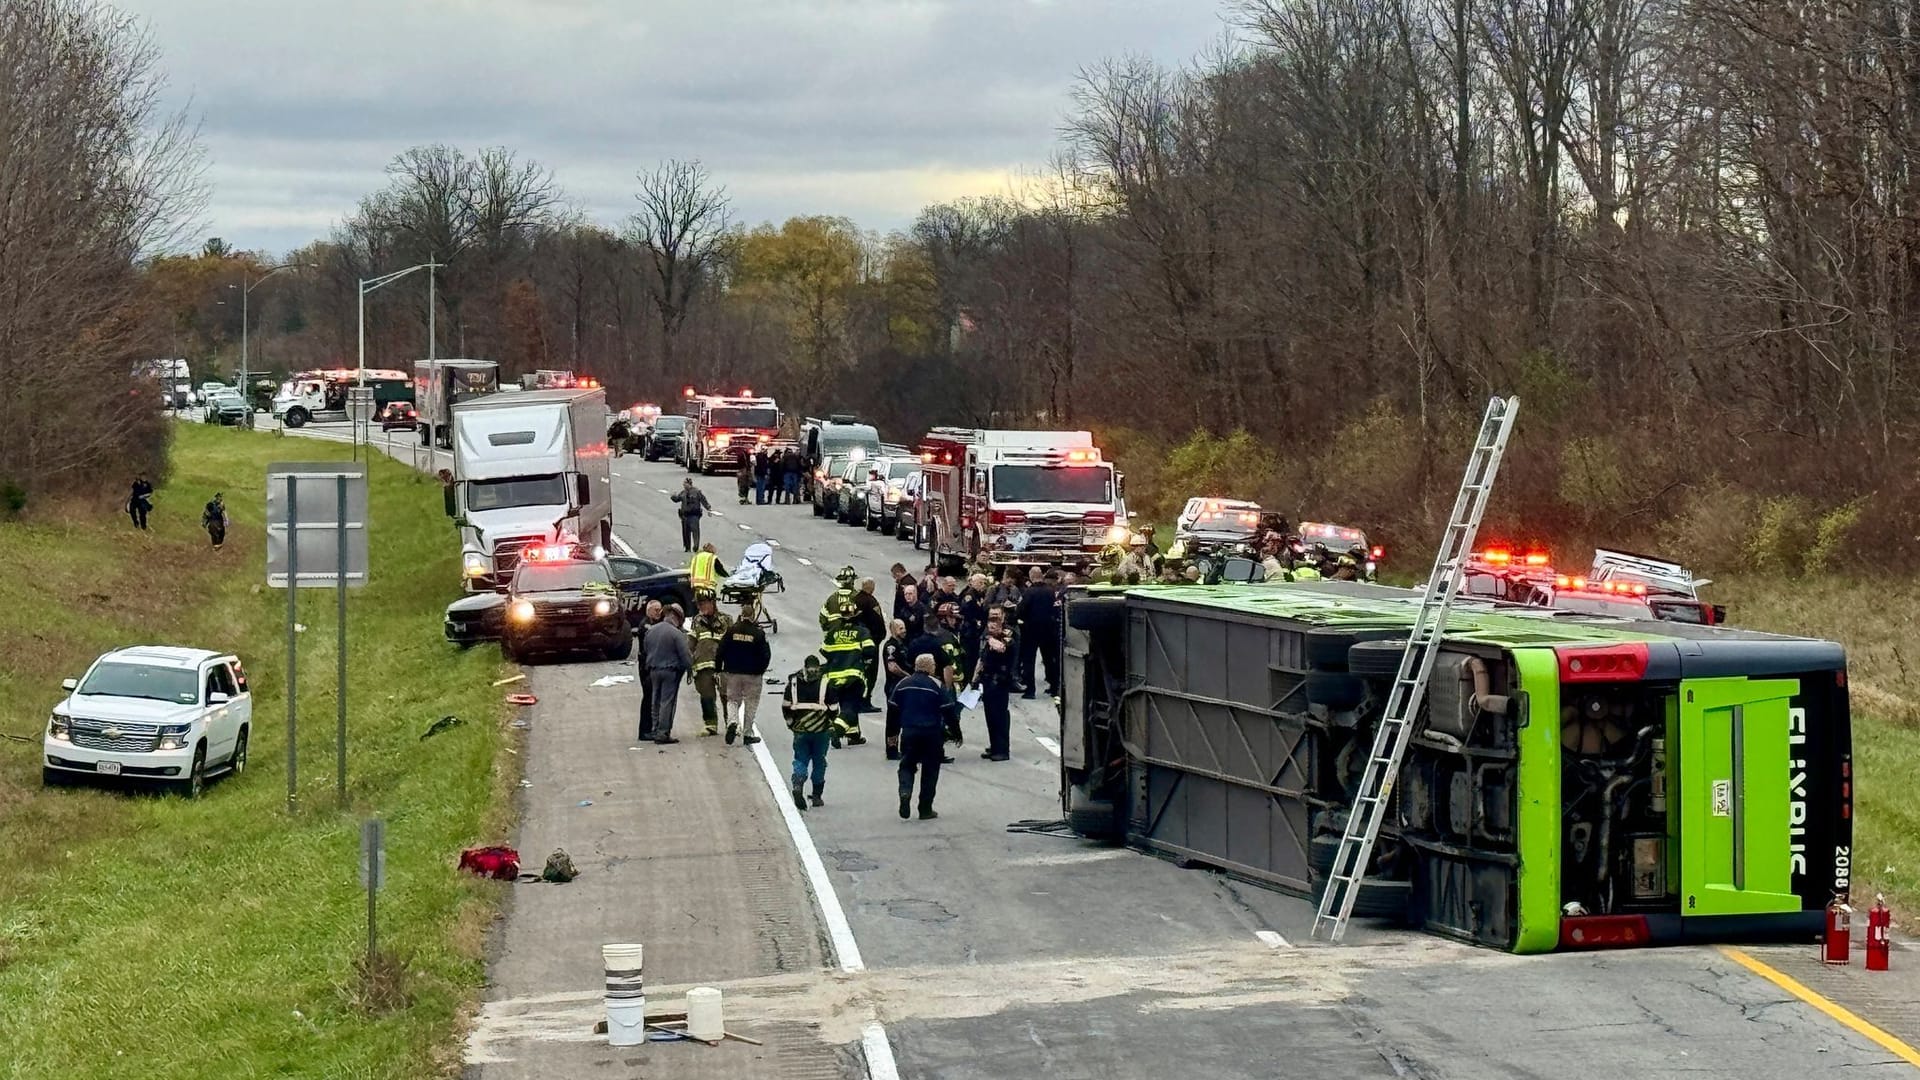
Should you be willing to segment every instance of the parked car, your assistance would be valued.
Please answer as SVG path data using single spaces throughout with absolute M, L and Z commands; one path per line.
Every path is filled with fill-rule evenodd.
M 864 458 L 847 462 L 843 465 L 836 482 L 835 517 L 839 524 L 851 526 L 864 523 L 866 509 L 864 493 L 874 459 Z
M 896 509 L 894 535 L 898 540 L 911 541 L 918 547 L 924 542 L 924 530 L 921 520 L 921 508 L 924 500 L 925 474 L 917 468 L 907 474 Z
M 69 695 L 53 708 L 43 742 L 43 783 L 51 787 L 82 779 L 115 778 L 160 781 L 188 798 L 200 795 L 208 778 L 245 771 L 253 705 L 244 668 L 237 656 L 198 649 L 169 646 L 136 646 L 111 651 L 97 658 L 82 678 L 62 681 Z
M 690 418 L 680 415 L 662 415 L 655 420 L 644 445 L 643 456 L 644 460 L 651 462 L 664 458 L 681 464 L 685 450 L 685 444 L 690 425 Z
M 894 533 L 908 475 L 918 475 L 920 462 L 916 455 L 889 455 L 870 462 L 869 479 L 865 482 L 863 495 L 864 523 L 868 529 L 890 534 Z
M 381 428 L 383 432 L 395 430 L 416 430 L 420 424 L 416 406 L 409 402 L 395 401 L 388 403 L 380 413 Z
M 594 561 L 589 551 L 553 546 L 527 549 L 532 557 L 521 563 L 521 574 L 531 567 L 560 565 L 598 567 L 598 573 L 589 571 L 581 578 L 610 582 L 630 633 L 642 623 L 647 601 L 658 599 L 664 604 L 678 604 L 690 614 L 695 608 L 689 572 L 685 567 L 671 568 L 635 556 L 609 555 Z M 510 630 L 512 604 L 518 596 L 499 591 L 479 591 L 463 597 L 447 606 L 443 630 L 448 640 L 464 649 L 484 641 L 501 640 L 506 651 L 544 648 L 542 634 L 551 629 L 553 642 L 560 643 L 558 618 L 543 620 L 538 634 L 532 626 Z M 582 638 L 577 631 L 570 636 L 615 652 L 614 643 L 604 635 L 605 626 Z M 528 595 L 524 597 L 535 605 L 529 624 L 540 618 L 543 606 L 555 597 Z M 567 616 L 590 614 L 590 605 L 583 605 L 580 611 L 568 612 Z M 544 591 L 530 586 L 528 594 Z M 543 584 L 536 578 L 533 587 Z M 516 590 L 520 575 L 515 575 Z
M 206 393 L 202 419 L 205 423 L 225 426 L 244 424 L 250 411 L 246 402 L 239 392 L 231 388 L 222 387 Z
M 828 454 L 815 469 L 812 510 L 815 517 L 834 517 L 838 515 L 841 475 L 849 461 L 848 456 L 840 454 Z M 865 450 L 857 450 L 864 457 Z

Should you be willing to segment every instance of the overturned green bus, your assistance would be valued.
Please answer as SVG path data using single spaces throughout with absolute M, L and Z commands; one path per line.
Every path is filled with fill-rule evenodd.
M 1435 933 L 1516 952 L 1819 933 L 1824 906 L 1851 882 L 1851 741 L 1844 652 L 1838 644 L 1724 628 L 1612 619 L 1462 600 L 1454 608 L 1356 914 L 1402 920 Z M 1315 898 L 1332 863 L 1420 594 L 1350 581 L 1319 583 L 1075 589 L 1067 598 L 1062 737 L 1062 802 L 1073 829 Z

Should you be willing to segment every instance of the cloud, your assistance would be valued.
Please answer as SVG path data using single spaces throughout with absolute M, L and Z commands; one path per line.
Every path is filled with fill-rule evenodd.
M 902 228 L 926 201 L 1005 190 L 1010 170 L 1042 164 L 1055 147 L 1075 72 L 1104 56 L 1134 51 L 1179 64 L 1221 36 L 1223 22 L 1207 0 L 335 0 L 326 4 L 289 0 L 121 0 L 121 7 L 148 20 L 170 76 L 174 101 L 200 116 L 214 190 L 208 227 L 240 246 L 284 249 L 322 234 L 383 182 L 385 165 L 407 146 L 440 141 L 468 148 L 503 144 L 548 166 L 589 217 L 613 224 L 630 212 L 633 175 L 667 157 L 701 158 L 735 195 L 737 215 L 752 222 L 808 213 L 846 214 L 868 228 Z

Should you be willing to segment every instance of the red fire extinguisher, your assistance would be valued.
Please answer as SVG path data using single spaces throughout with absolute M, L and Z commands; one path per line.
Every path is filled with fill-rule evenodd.
M 1847 903 L 1845 893 L 1836 893 L 1827 908 L 1823 941 L 1822 958 L 1825 963 L 1831 965 L 1850 965 L 1851 933 L 1851 908 Z
M 1888 971 L 1890 945 L 1890 912 L 1884 901 L 1884 896 L 1877 896 L 1874 906 L 1870 909 L 1866 945 L 1866 968 L 1871 971 Z

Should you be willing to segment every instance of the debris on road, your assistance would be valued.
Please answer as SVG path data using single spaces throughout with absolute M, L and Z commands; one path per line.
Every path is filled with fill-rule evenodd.
M 494 687 L 502 686 L 521 681 L 525 681 L 527 677 L 525 673 L 521 673 L 494 681 L 491 685 Z
M 603 687 L 635 682 L 635 675 L 620 674 L 603 676 L 589 684 L 592 687 Z
M 529 693 L 518 693 L 505 696 L 505 702 L 510 705 L 519 706 L 532 706 L 538 703 L 537 697 Z

